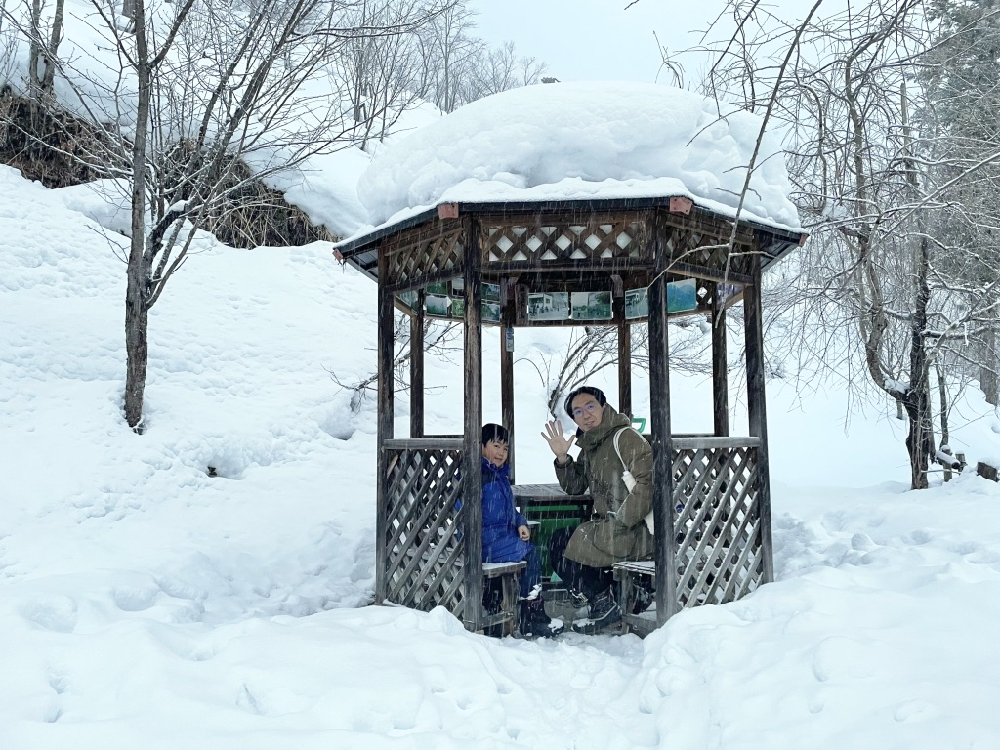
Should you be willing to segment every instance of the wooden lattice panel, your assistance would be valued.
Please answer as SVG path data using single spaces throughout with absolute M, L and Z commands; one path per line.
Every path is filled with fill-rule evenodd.
M 728 237 L 723 239 L 716 236 L 708 235 L 699 230 L 676 227 L 669 227 L 664 248 L 668 251 L 670 262 L 678 262 L 710 269 L 720 269 L 724 267 L 726 259 Z
M 694 448 L 675 451 L 674 468 L 676 593 L 680 607 L 735 601 L 762 584 L 764 572 L 764 550 L 762 544 L 756 447 L 737 447 L 733 448 Z
M 464 587 L 463 570 L 465 546 L 460 535 L 461 513 L 460 503 L 462 451 L 455 449 L 387 449 L 389 453 L 387 475 L 386 539 L 384 568 L 387 573 L 387 601 L 425 611 L 441 604 L 461 619 L 464 607 Z
M 624 259 L 648 260 L 645 221 L 638 215 L 592 217 L 583 221 L 555 221 L 538 224 L 525 223 L 521 225 L 483 222 L 480 239 L 484 265 L 499 264 L 524 264 L 536 266 L 582 261 L 592 262 Z
M 382 283 L 393 285 L 413 284 L 425 277 L 436 277 L 452 272 L 456 275 L 461 274 L 463 255 L 463 237 L 461 224 L 456 223 L 446 227 L 435 224 L 428 227 L 404 232 L 383 246 L 382 251 L 386 254 L 388 263 L 388 278 Z

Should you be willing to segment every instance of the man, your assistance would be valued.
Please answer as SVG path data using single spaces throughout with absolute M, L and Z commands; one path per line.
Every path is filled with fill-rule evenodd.
M 645 519 L 652 509 L 652 451 L 646 440 L 631 427 L 631 419 L 608 405 L 602 391 L 594 387 L 584 386 L 573 391 L 565 400 L 564 408 L 577 426 L 577 433 L 566 440 L 560 419 L 548 422 L 542 435 L 555 455 L 555 469 L 561 487 L 569 494 L 581 494 L 588 490 L 593 499 L 592 520 L 554 534 L 550 543 L 550 556 L 556 571 L 569 587 L 575 604 L 589 607 L 588 620 L 574 627 L 574 631 L 593 633 L 604 629 L 621 619 L 621 611 L 614 597 L 612 566 L 621 560 L 648 558 L 653 554 L 653 538 L 646 526 Z M 575 461 L 568 453 L 575 441 L 582 451 Z

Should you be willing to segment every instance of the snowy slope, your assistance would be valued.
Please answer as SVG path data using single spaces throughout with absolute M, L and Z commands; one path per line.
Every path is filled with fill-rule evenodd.
M 374 367 L 375 285 L 332 261 L 329 245 L 236 250 L 202 237 L 201 252 L 173 279 L 150 317 L 149 433 L 139 438 L 123 427 L 118 410 L 124 375 L 122 239 L 75 210 L 80 196 L 41 189 L 0 166 L 0 716 L 2 750 L 149 748 L 546 748 L 991 748 L 1000 745 L 999 651 L 994 644 L 1000 597 L 1000 486 L 971 476 L 918 494 L 905 491 L 908 471 L 898 429 L 875 409 L 855 414 L 845 434 L 846 397 L 833 386 L 800 402 L 785 382 L 769 382 L 777 582 L 732 605 L 686 611 L 648 638 L 564 636 L 552 642 L 498 641 L 467 633 L 448 613 L 365 606 L 373 582 L 375 424 L 371 399 L 354 415 L 329 374 L 357 380 Z M 550 480 L 550 454 L 535 436 L 544 415 L 544 388 L 529 364 L 517 364 L 521 481 Z M 452 395 L 462 375 L 458 362 L 435 362 L 429 369 L 428 419 L 432 430 L 460 422 Z M 969 397 L 954 443 L 996 453 L 1000 418 Z M 695 376 L 674 379 L 678 430 L 710 418 L 708 384 Z M 557 347 L 556 333 L 518 331 L 518 356 Z M 484 350 L 484 370 L 495 375 L 499 343 L 490 331 Z M 495 417 L 498 385 L 490 375 L 485 416 Z

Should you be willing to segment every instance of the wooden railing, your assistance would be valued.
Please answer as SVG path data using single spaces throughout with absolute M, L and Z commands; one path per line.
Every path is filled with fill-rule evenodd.
M 771 550 L 765 549 L 758 464 L 759 439 L 702 436 L 677 437 L 672 441 L 673 497 L 673 532 L 667 543 L 673 547 L 676 609 L 707 603 L 735 601 L 764 582 L 765 561 Z M 468 623 L 484 623 L 480 600 L 467 612 L 467 573 L 481 574 L 481 562 L 467 560 L 463 526 L 463 485 L 461 474 L 464 454 L 463 439 L 455 437 L 384 440 L 386 511 L 380 526 L 384 535 L 384 558 L 378 561 L 385 573 L 385 601 L 425 610 L 441 605 Z M 526 505 L 568 501 L 583 515 L 588 507 L 587 496 L 567 496 L 555 485 L 520 485 L 515 494 Z M 470 561 L 478 570 L 463 570 Z
M 707 603 L 724 603 L 740 598 L 763 582 L 765 554 L 761 522 L 760 487 L 757 465 L 760 440 L 755 438 L 701 437 L 673 440 L 674 507 L 672 514 L 674 525 L 673 535 L 677 604 L 681 607 Z
M 461 439 L 422 438 L 405 440 L 393 439 L 384 441 L 383 448 L 386 453 L 386 476 L 379 479 L 385 482 L 386 504 L 384 524 L 385 559 L 378 561 L 386 575 L 385 599 L 389 602 L 424 610 L 443 605 L 461 619 L 465 608 L 462 565 L 466 551 L 461 532 L 461 470 L 463 453 Z

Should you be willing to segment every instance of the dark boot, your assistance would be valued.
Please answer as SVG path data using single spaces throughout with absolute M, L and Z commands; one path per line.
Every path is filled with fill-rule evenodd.
M 562 632 L 563 628 L 561 621 L 553 621 L 544 610 L 544 603 L 541 595 L 533 599 L 522 599 L 519 603 L 519 629 L 522 637 L 548 637 L 556 635 Z
M 604 631 L 622 620 L 622 612 L 616 600 L 612 589 L 608 588 L 594 599 L 590 606 L 588 619 L 573 623 L 574 632 L 585 634 L 594 634 Z

